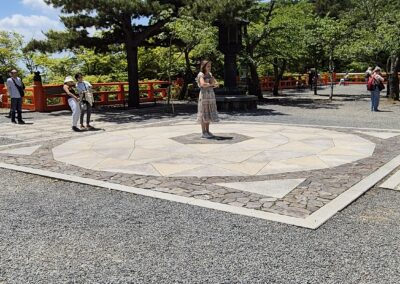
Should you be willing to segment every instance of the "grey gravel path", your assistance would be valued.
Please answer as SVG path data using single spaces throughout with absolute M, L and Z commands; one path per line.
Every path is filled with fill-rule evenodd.
M 281 96 L 275 97 L 271 95 L 266 95 L 266 102 L 260 104 L 257 112 L 252 115 L 244 114 L 238 115 L 239 119 L 243 117 L 256 121 L 264 121 L 282 123 L 321 125 L 333 126 L 356 127 L 400 129 L 400 102 L 396 101 L 388 100 L 385 93 L 381 93 L 380 108 L 381 112 L 371 112 L 370 101 L 369 95 L 364 85 L 353 85 L 341 87 L 337 86 L 334 89 L 335 94 L 332 102 L 328 100 L 329 88 L 322 88 L 317 92 L 321 95 L 316 96 L 311 92 L 306 90 L 300 93 L 296 91 L 286 90 Z
M 29 175 L 0 169 L 0 216 L 0 283 L 372 283 L 398 283 L 400 279 L 399 227 L 400 209 L 400 196 L 398 192 L 376 189 L 372 190 L 316 231 L 170 202 Z

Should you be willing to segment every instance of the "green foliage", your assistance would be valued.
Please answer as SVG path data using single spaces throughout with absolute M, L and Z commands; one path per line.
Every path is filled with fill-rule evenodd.
M 217 28 L 210 23 L 203 20 L 197 19 L 191 16 L 182 15 L 181 17 L 175 19 L 166 25 L 168 32 L 163 36 L 169 36 L 170 41 L 176 46 L 175 53 L 180 52 L 172 56 L 175 58 L 171 60 L 172 68 L 172 74 L 183 73 L 185 72 L 185 68 L 190 69 L 192 65 L 198 67 L 199 63 L 202 59 L 207 58 L 217 62 L 221 58 L 221 54 L 217 49 L 218 40 L 217 37 Z M 189 62 L 186 62 L 187 66 L 180 64 L 180 67 L 175 64 L 176 58 L 184 63 L 185 63 L 184 53 L 189 54 Z
M 359 1 L 353 1 L 353 9 L 343 16 L 342 21 L 351 34 L 343 44 L 339 48 L 343 55 L 349 59 L 356 60 L 365 64 L 365 66 L 372 65 L 379 65 L 385 67 L 386 59 L 392 54 L 400 54 L 400 48 L 399 41 L 400 37 L 399 12 L 399 5 L 398 1 L 368 0 L 363 0 Z
M 139 56 L 139 72 L 141 80 L 147 79 L 151 79 L 168 80 L 169 53 L 169 48 L 163 47 L 158 47 L 154 48 L 140 48 L 138 58 Z M 184 69 L 184 65 L 183 58 L 178 58 L 174 52 L 172 62 L 171 70 L 180 70 Z
M 57 0 L 45 0 L 46 3 L 62 8 L 62 12 L 68 14 L 62 16 L 61 20 L 68 29 L 68 33 L 64 33 L 62 37 L 58 36 L 57 33 L 48 33 L 48 39 L 53 43 L 49 46 L 61 48 L 69 48 L 73 46 L 79 46 L 94 47 L 99 50 L 107 50 L 110 45 L 114 45 L 120 43 L 126 43 L 129 38 L 137 47 L 145 39 L 152 35 L 161 29 L 171 15 L 188 1 L 170 1 L 112 0 L 90 0 L 81 1 Z M 143 17 L 149 17 L 149 25 L 136 24 L 136 20 Z M 86 29 L 93 27 L 103 32 L 101 34 L 89 35 Z M 42 47 L 49 47 L 42 44 Z
M 21 49 L 23 42 L 22 36 L 15 32 L 0 31 L 0 75 L 3 75 L 4 77 L 8 77 L 8 74 L 11 69 L 18 69 L 17 62 L 22 58 L 22 54 Z
M 190 51 L 194 50 L 198 57 L 204 56 L 205 57 L 210 56 L 216 53 L 217 39 L 217 28 L 211 25 L 211 23 L 188 16 L 183 15 L 179 18 L 176 18 L 172 21 L 166 25 L 167 29 L 168 29 L 173 41 L 176 43 L 175 40 L 179 40 L 177 46 L 185 50 Z
M 254 5 L 260 1 L 254 0 L 220 0 L 216 1 L 202 0 L 196 0 L 193 4 L 189 10 L 191 15 L 197 18 L 210 22 L 217 20 L 223 22 L 232 22 L 235 18 L 244 16 L 246 10 Z
M 107 75 L 111 78 L 115 78 L 115 80 L 122 81 L 120 80 L 127 81 L 127 63 L 125 53 L 121 47 L 116 47 L 106 53 L 96 53 L 95 49 L 91 49 L 80 47 L 74 52 L 79 70 L 84 74 L 88 74 L 92 75 L 103 76 Z
M 66 76 L 73 76 L 79 71 L 87 76 L 91 76 L 94 82 L 126 81 L 127 80 L 126 61 L 123 53 L 119 52 L 104 54 L 96 54 L 93 49 L 89 49 L 82 47 L 80 47 L 71 52 L 67 56 L 61 57 L 53 57 L 45 53 L 35 53 L 32 57 L 33 64 L 36 69 L 40 71 L 42 75 L 42 79 L 44 83 L 58 83 L 63 81 Z
M 309 53 L 308 49 L 311 43 L 307 41 L 310 34 L 310 28 L 314 23 L 314 16 L 312 6 L 304 0 L 296 4 L 289 3 L 284 5 L 282 3 L 275 8 L 271 19 L 268 25 L 268 37 L 261 41 L 257 51 L 258 55 L 261 59 L 259 69 L 262 73 L 266 70 L 271 70 L 270 64 L 276 59 L 281 60 L 286 60 L 289 64 L 295 68 L 299 68 L 299 63 L 307 61 Z M 262 22 L 255 25 L 250 25 L 249 29 L 249 33 L 255 33 L 262 28 Z M 315 44 L 319 43 L 319 38 L 315 38 Z
M 41 54 L 37 53 L 39 54 L 35 54 L 33 59 L 38 70 L 40 70 L 42 75 L 42 79 L 44 83 L 57 83 L 62 82 L 66 76 L 70 76 L 74 74 L 74 73 L 78 71 L 76 58 L 69 56 L 65 56 L 61 58 L 53 58 L 45 54 Z
M 341 14 L 347 11 L 351 10 L 352 6 L 351 0 L 314 0 L 315 4 L 315 9 L 316 13 L 322 17 L 328 16 L 336 19 L 340 17 Z
M 20 50 L 23 46 L 22 37 L 15 33 L 0 31 L 0 73 L 5 74 L 21 60 L 30 72 L 37 70 L 42 71 L 45 82 L 57 83 L 62 81 L 65 76 L 83 72 L 92 82 L 105 81 L 126 81 L 130 78 L 127 74 L 139 74 L 138 79 L 156 79 L 167 80 L 170 74 L 174 77 L 178 74 L 197 73 L 199 60 L 209 58 L 213 60 L 213 73 L 222 78 L 222 55 L 217 49 L 218 42 L 217 29 L 214 25 L 216 20 L 229 22 L 238 17 L 248 20 L 246 43 L 251 47 L 241 53 L 239 66 L 248 66 L 252 63 L 261 75 L 273 72 L 274 64 L 285 61 L 288 72 L 303 72 L 308 68 L 317 66 L 319 70 L 327 70 L 331 59 L 335 63 L 336 71 L 364 71 L 367 66 L 376 64 L 384 67 L 388 58 L 394 55 L 400 55 L 400 2 L 395 0 L 297 0 L 256 1 L 252 0 L 188 1 L 90 0 L 75 1 L 67 0 L 45 0 L 66 12 L 61 18 L 68 30 L 61 32 L 51 31 L 47 33 L 47 41 L 31 41 L 24 50 Z M 133 47 L 138 49 L 138 62 L 128 65 L 126 56 L 132 54 Z M 53 58 L 50 53 L 67 49 L 68 55 L 62 58 Z M 137 18 L 148 17 L 149 25 L 143 26 L 137 23 Z M 102 31 L 90 36 L 86 29 L 94 26 Z M 270 19 L 267 15 L 272 1 L 276 4 Z M 38 50 L 44 53 L 32 52 Z
M 310 61 L 314 64 L 308 67 L 316 67 L 325 71 L 329 71 L 329 64 L 333 67 L 341 67 L 343 62 L 350 62 L 346 55 L 346 51 L 340 47 L 345 47 L 345 39 L 351 36 L 351 32 L 346 27 L 342 21 L 328 17 L 324 17 L 322 18 L 315 18 L 313 22 L 310 26 L 309 31 L 306 35 L 305 39 L 306 41 L 306 48 L 309 54 Z
M 129 86 L 129 96 L 128 105 L 137 107 L 139 106 L 138 63 L 138 47 L 143 44 L 145 40 L 161 32 L 161 30 L 173 14 L 178 13 L 178 9 L 186 5 L 190 5 L 192 1 L 179 1 L 181 0 L 172 1 L 112 0 L 84 0 L 80 1 L 62 0 L 45 0 L 46 4 L 51 4 L 55 7 L 59 7 L 65 15 L 61 16 L 61 20 L 67 28 L 67 32 L 54 36 L 48 33 L 48 42 L 32 42 L 32 48 L 36 49 L 49 50 L 71 49 L 82 46 L 95 48 L 96 51 L 101 52 L 108 51 L 117 44 L 124 44 L 126 55 Z M 89 35 L 86 29 L 93 27 L 103 32 L 101 34 Z M 149 18 L 149 25 L 136 24 L 136 20 L 143 17 Z

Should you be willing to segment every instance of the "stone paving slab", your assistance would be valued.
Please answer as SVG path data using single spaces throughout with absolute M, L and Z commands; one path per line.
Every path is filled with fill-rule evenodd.
M 400 190 L 400 169 L 396 169 L 391 175 L 382 182 L 379 186 L 381 188 L 395 190 Z
M 131 123 L 129 125 L 112 123 L 101 133 L 91 132 L 77 133 L 55 132 L 43 138 L 40 143 L 41 147 L 29 155 L 17 155 L 15 148 L 37 147 L 36 137 L 26 133 L 24 145 L 3 145 L 2 150 L 13 150 L 13 153 L 0 153 L 0 159 L 2 164 L 44 171 L 45 173 L 62 174 L 69 177 L 84 178 L 117 186 L 146 190 L 155 197 L 159 193 L 167 193 L 171 201 L 173 197 L 186 198 L 183 202 L 226 211 L 313 228 L 327 220 L 322 216 L 329 216 L 367 190 L 398 166 L 396 158 L 400 153 L 400 136 L 378 137 L 361 133 L 357 128 L 307 127 L 259 123 L 221 123 L 221 128 L 226 127 L 220 134 L 229 133 L 233 136 L 242 124 L 249 132 L 241 134 L 257 140 L 246 147 L 240 144 L 239 150 L 230 149 L 231 157 L 238 156 L 242 151 L 263 150 L 260 146 L 269 147 L 266 154 L 284 159 L 285 163 L 274 165 L 281 171 L 259 172 L 256 160 L 241 174 L 232 175 L 237 169 L 227 168 L 222 174 L 213 176 L 201 175 L 197 176 L 181 175 L 182 170 L 202 172 L 201 168 L 195 166 L 191 156 L 182 157 L 173 163 L 175 153 L 171 156 L 167 149 L 161 150 L 154 156 L 154 144 L 142 143 L 148 147 L 140 150 L 143 159 L 148 159 L 146 164 L 130 159 L 131 151 L 126 160 L 127 149 L 107 152 L 110 146 L 115 145 L 116 149 L 123 149 L 125 144 L 120 140 L 122 134 L 128 139 L 135 140 L 136 131 L 143 137 L 147 138 L 157 132 L 160 137 L 178 137 L 199 127 L 181 120 L 174 120 L 146 125 Z M 242 190 L 221 185 L 226 184 L 294 180 L 295 179 L 304 181 L 283 196 L 268 196 L 249 190 Z M 64 152 L 64 157 L 70 157 L 78 147 L 82 151 L 82 139 L 93 142 L 87 149 L 96 149 L 96 157 L 92 157 L 92 151 L 78 153 L 75 158 L 80 166 L 54 159 L 53 152 L 58 147 L 68 144 L 72 152 Z M 327 166 L 323 167 L 307 157 L 299 163 L 290 163 L 299 153 L 308 154 L 316 150 L 323 152 L 342 140 L 342 145 L 336 153 L 325 153 L 326 156 L 336 154 L 335 158 L 329 161 L 320 159 Z M 12 130 L 6 125 L 0 124 L 0 133 L 4 133 L 1 128 L 7 129 L 7 137 L 14 137 L 21 134 L 19 129 Z M 99 135 L 111 144 L 102 148 L 102 143 L 93 148 L 95 142 L 99 141 Z M 268 140 L 262 133 L 269 128 L 274 129 L 268 131 L 272 140 Z M 102 163 L 108 166 L 107 171 L 94 168 Z M 156 159 L 167 159 L 165 163 L 151 161 L 151 155 Z M 308 142 L 300 145 L 293 143 L 288 147 L 291 139 L 299 143 L 299 140 Z M 235 144 L 227 144 L 222 147 L 229 147 L 250 141 L 245 140 Z M 274 135 L 279 130 L 287 134 L 283 137 Z M 169 145 L 179 149 L 184 144 L 174 141 L 177 145 Z M 174 132 L 168 131 L 179 124 L 179 129 Z M 68 127 L 68 123 L 60 125 L 60 129 Z M 352 151 L 348 143 L 355 143 Z M 295 170 L 287 166 L 299 165 Z M 111 160 L 113 152 L 118 159 Z M 166 146 L 158 140 L 161 148 Z M 357 194 L 351 193 L 353 187 Z M 35 124 L 29 126 L 35 130 Z M 38 131 L 44 127 L 41 123 Z M 55 121 L 49 120 L 53 126 Z M 194 152 L 199 153 L 198 147 Z M 163 128 L 166 133 L 160 132 Z M 216 153 L 221 150 L 214 149 Z M 379 170 L 383 167 L 385 171 Z
M 219 135 L 212 139 L 201 139 L 196 124 L 188 125 L 153 127 L 120 131 L 115 131 L 111 137 L 107 132 L 87 137 L 83 137 L 71 140 L 54 148 L 53 155 L 56 160 L 66 163 L 94 170 L 107 171 L 110 162 L 117 167 L 120 161 L 122 166 L 131 168 L 129 173 L 159 176 L 171 176 L 180 177 L 245 176 L 275 174 L 300 171 L 322 169 L 353 162 L 371 156 L 375 147 L 374 143 L 353 134 L 324 129 L 260 124 L 231 124 L 225 123 L 214 126 Z M 165 165 L 175 164 L 174 171 L 167 175 Z M 286 158 L 280 154 L 285 152 Z M 222 137 L 231 138 L 218 140 Z M 188 161 L 175 163 L 186 159 Z M 81 159 L 91 161 L 86 162 Z

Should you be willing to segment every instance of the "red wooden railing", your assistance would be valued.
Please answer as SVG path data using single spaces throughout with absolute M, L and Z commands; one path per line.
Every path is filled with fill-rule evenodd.
M 39 81 L 35 81 L 33 86 L 25 88 L 25 95 L 23 99 L 23 109 L 35 111 L 53 111 L 69 109 L 67 97 L 62 88 L 63 85 L 44 85 Z M 115 82 L 111 83 L 92 83 L 95 97 L 96 105 L 125 105 L 127 102 L 128 86 L 128 82 Z M 167 90 L 169 83 L 166 81 L 147 81 L 145 82 L 139 82 L 139 88 L 140 102 L 155 102 L 160 100 L 164 100 L 167 96 Z M 4 84 L 0 84 L 0 93 L 3 94 L 1 102 L 3 107 L 10 107 L 10 102 Z
M 286 89 L 295 88 L 299 86 L 308 86 L 308 74 L 296 74 L 292 76 L 287 76 L 283 78 L 280 82 L 279 89 Z M 366 84 L 365 79 L 365 73 L 349 73 L 349 79 L 344 84 Z M 261 86 L 262 91 L 269 91 L 273 89 L 274 83 L 274 77 L 260 77 Z M 330 84 L 329 73 L 321 73 L 318 80 L 318 85 L 326 85 Z M 333 73 L 333 80 L 335 84 L 339 83 L 341 79 L 345 77 L 346 73 Z M 386 81 L 387 76 L 386 73 L 382 74 Z
M 23 99 L 23 109 L 35 111 L 53 111 L 69 109 L 67 97 L 62 88 L 62 85 L 42 85 L 40 81 L 35 81 L 33 85 L 25 89 L 25 95 Z M 128 87 L 128 82 L 114 82 L 110 83 L 94 83 L 93 87 L 97 105 L 125 105 L 127 101 Z M 165 99 L 167 96 L 168 81 L 147 81 L 145 82 L 139 82 L 139 88 L 140 102 L 154 102 Z M 308 74 L 293 74 L 295 75 L 285 77 L 280 82 L 279 89 L 291 89 L 308 85 Z M 365 84 L 364 73 L 349 73 L 349 80 L 345 82 L 348 84 Z M 261 90 L 266 91 L 273 90 L 274 82 L 274 77 L 260 77 Z M 4 84 L 0 84 L 0 94 L 2 94 L 1 107 L 10 107 L 10 104 L 6 89 Z M 328 85 L 330 82 L 328 73 L 322 73 L 317 84 Z M 340 79 L 344 77 L 346 73 L 334 73 L 334 80 L 335 84 L 339 83 Z M 385 72 L 382 76 L 386 77 Z
M 262 77 L 260 78 L 261 90 L 266 91 L 268 91 L 273 90 L 274 84 L 275 83 L 273 78 L 271 77 Z M 287 89 L 296 88 L 296 80 L 292 79 L 288 79 L 290 80 L 281 80 L 279 84 L 279 89 Z

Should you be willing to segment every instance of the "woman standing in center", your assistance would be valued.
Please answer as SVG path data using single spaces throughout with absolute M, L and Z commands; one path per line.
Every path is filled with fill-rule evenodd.
M 218 87 L 218 83 L 212 75 L 210 71 L 211 71 L 211 61 L 207 60 L 203 60 L 201 63 L 201 70 L 198 75 L 196 79 L 197 83 L 200 88 L 200 92 L 199 96 L 198 107 L 197 121 L 201 124 L 202 132 L 201 138 L 205 138 L 209 139 L 214 137 L 214 135 L 210 133 L 209 128 L 210 123 L 219 121 L 216 102 L 215 95 L 213 88 Z

